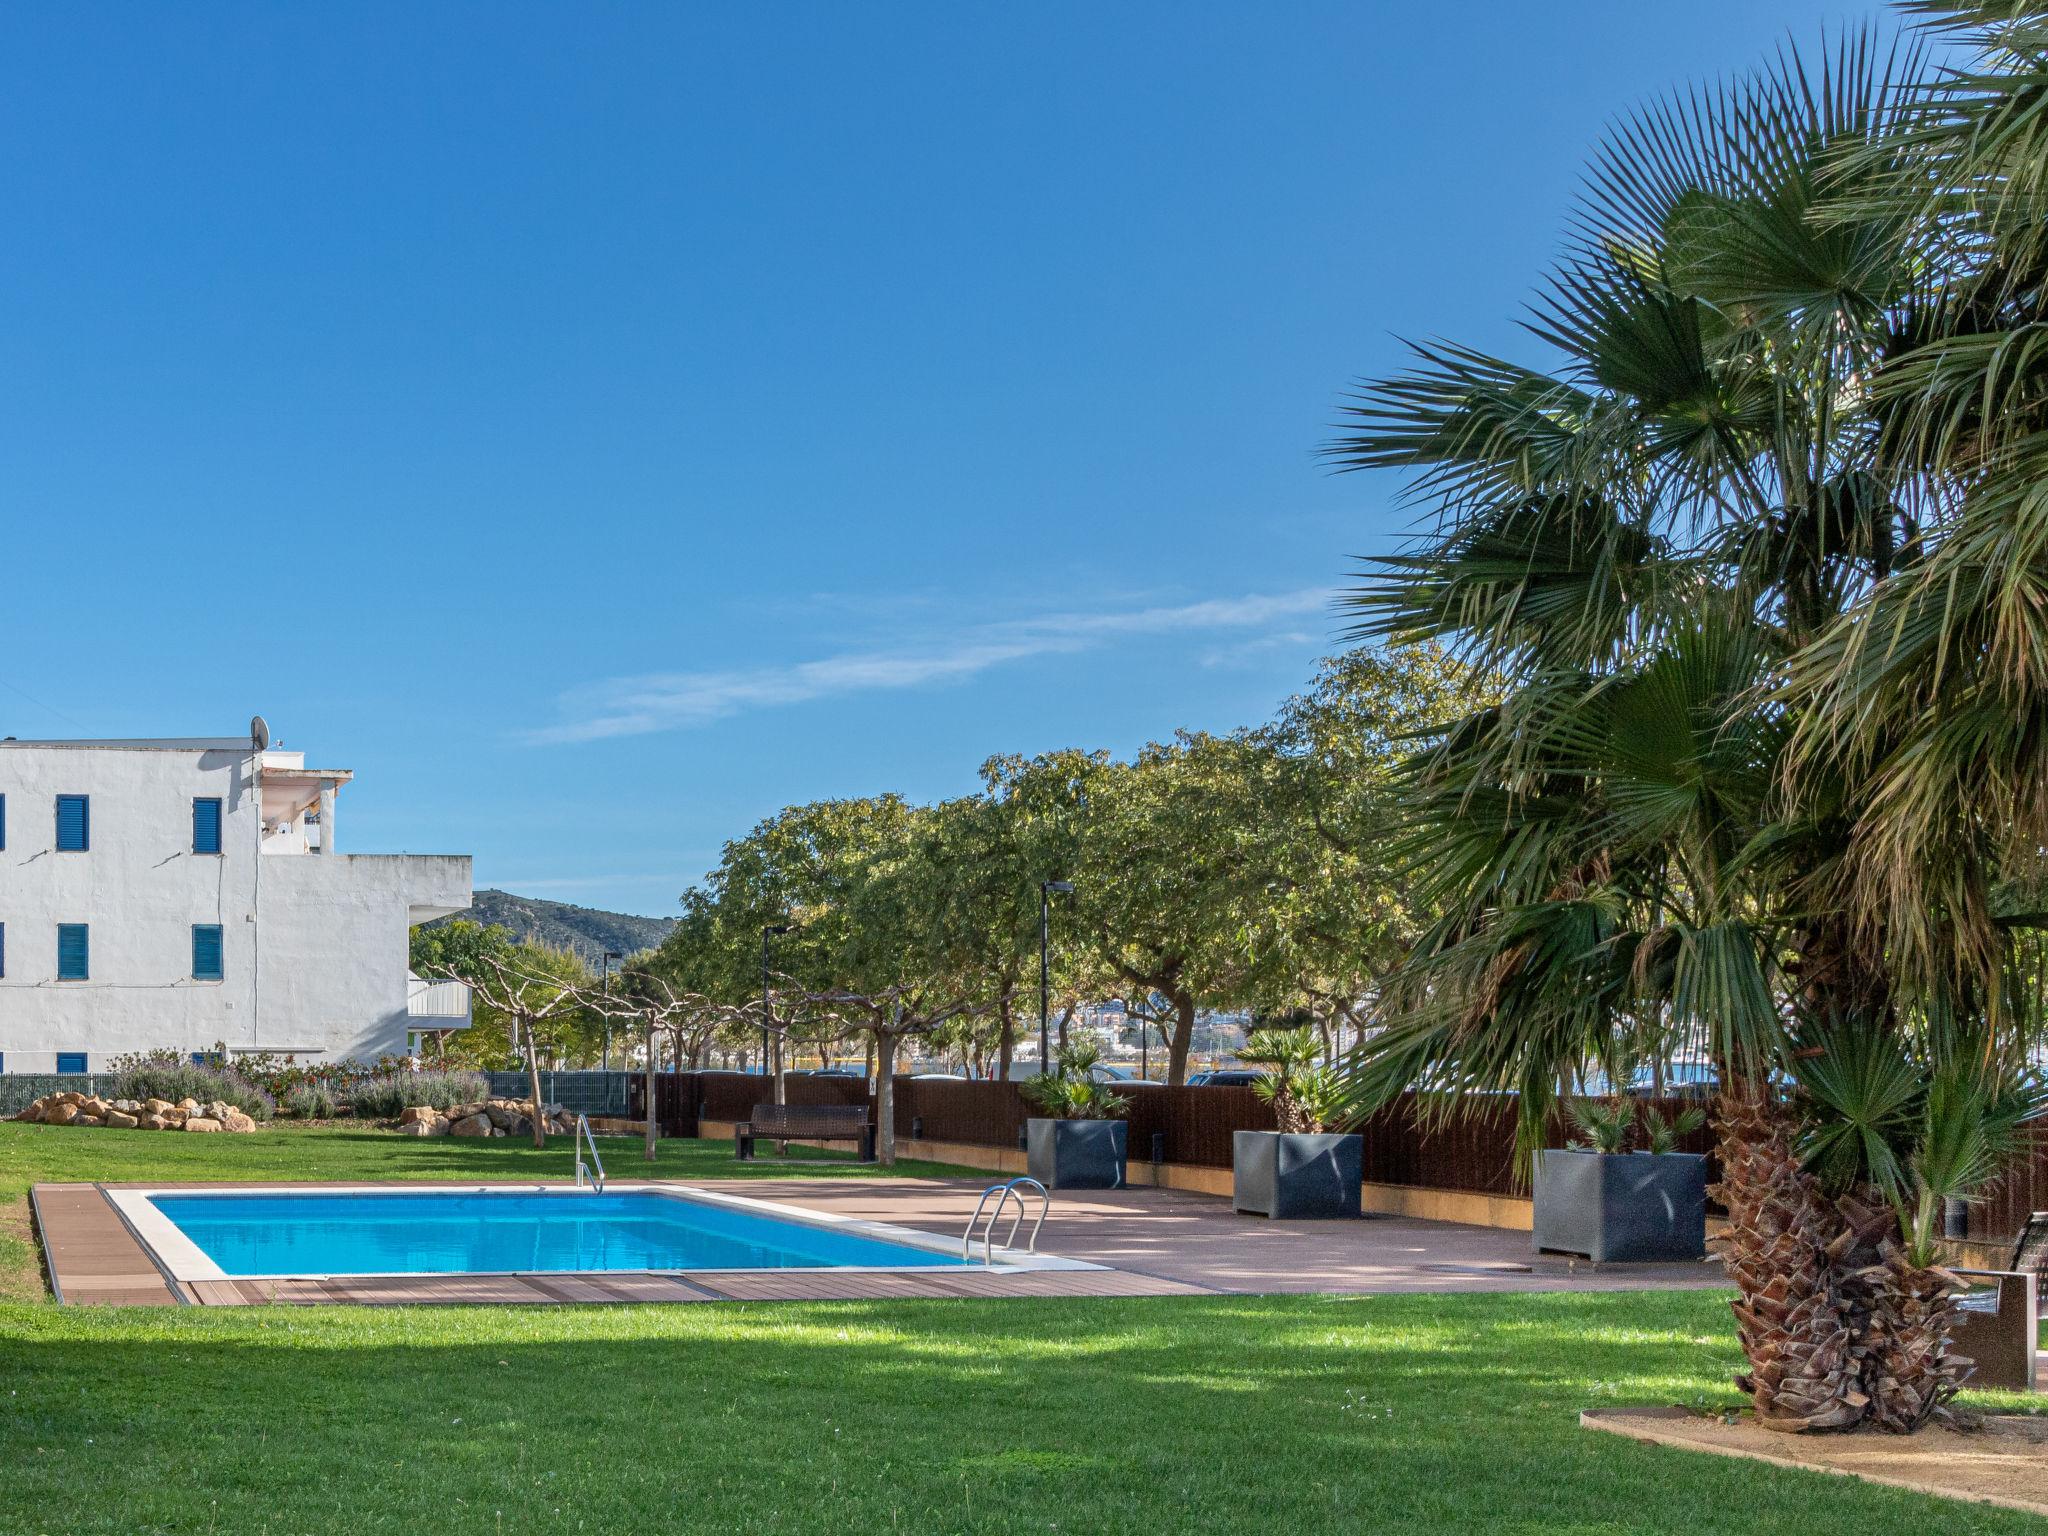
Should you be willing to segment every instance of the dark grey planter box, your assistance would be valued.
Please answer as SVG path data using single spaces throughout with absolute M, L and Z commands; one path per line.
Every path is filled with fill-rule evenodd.
M 1354 1134 L 1290 1133 L 1238 1130 L 1233 1135 L 1234 1209 L 1278 1219 L 1354 1218 L 1361 1217 L 1362 1137 Z
M 1697 1260 L 1704 1256 L 1706 1157 L 1695 1154 L 1607 1154 L 1570 1150 L 1545 1150 L 1539 1156 L 1534 1192 L 1534 1249 L 1583 1254 L 1596 1262 L 1671 1262 Z
M 1032 1118 L 1027 1121 L 1027 1162 L 1029 1174 L 1049 1189 L 1106 1189 L 1123 1187 L 1128 1126 L 1122 1120 L 1080 1120 Z

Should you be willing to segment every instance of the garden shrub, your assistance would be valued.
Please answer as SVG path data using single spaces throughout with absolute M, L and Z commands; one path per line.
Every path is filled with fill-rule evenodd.
M 356 1116 L 373 1119 L 396 1119 L 406 1108 L 424 1106 L 443 1111 L 461 1104 L 477 1102 L 489 1098 L 488 1081 L 479 1073 L 465 1071 L 401 1070 L 380 1074 L 352 1085 L 347 1096 Z
M 203 1103 L 222 1101 L 263 1122 L 273 1118 L 277 1105 L 272 1096 L 234 1071 L 218 1066 L 197 1064 L 183 1058 L 175 1050 L 161 1049 L 117 1058 L 113 1063 L 113 1097 L 124 1099 L 160 1099 L 176 1103 L 188 1098 Z
M 302 1119 L 333 1119 L 339 1112 L 339 1103 L 333 1091 L 322 1083 L 308 1082 L 286 1091 L 280 1100 L 280 1107 L 292 1116 Z

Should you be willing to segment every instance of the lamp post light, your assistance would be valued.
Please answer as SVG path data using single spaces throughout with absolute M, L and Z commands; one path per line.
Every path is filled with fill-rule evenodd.
M 611 961 L 624 958 L 620 952 L 608 950 L 602 951 L 601 968 L 601 987 L 604 995 L 608 998 L 609 992 L 609 968 Z M 611 1026 L 608 1010 L 604 1017 L 603 1027 L 602 1062 L 605 1070 L 610 1071 L 610 1038 Z
M 1049 1074 L 1049 898 L 1052 893 L 1071 895 L 1075 889 L 1070 881 L 1041 881 L 1040 971 L 1040 1076 Z
M 784 1101 L 783 1075 L 779 1069 L 779 1052 L 774 1052 L 771 1045 L 773 1020 L 770 984 L 770 942 L 773 937 L 785 935 L 791 931 L 793 924 L 786 922 L 762 926 L 761 976 L 763 1011 L 762 1044 L 763 1048 L 762 1065 L 764 1074 L 772 1073 L 775 1080 L 775 1102 L 779 1104 Z M 771 1066 L 771 1054 L 777 1059 Z

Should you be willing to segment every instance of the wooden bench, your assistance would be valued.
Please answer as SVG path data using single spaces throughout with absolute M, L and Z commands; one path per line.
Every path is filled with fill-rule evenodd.
M 2023 1228 L 2006 1271 L 1955 1270 L 1957 1274 L 1989 1285 L 1960 1298 L 1951 1333 L 1958 1352 L 1975 1360 L 1974 1385 L 2031 1393 L 2035 1388 L 2040 1293 L 2048 1278 L 2048 1212 L 2033 1212 Z
M 876 1131 L 864 1105 L 755 1105 L 748 1120 L 735 1125 L 735 1151 L 737 1160 L 754 1160 L 756 1140 L 770 1140 L 782 1145 L 792 1140 L 811 1141 L 849 1140 L 858 1143 L 860 1162 L 876 1162 Z

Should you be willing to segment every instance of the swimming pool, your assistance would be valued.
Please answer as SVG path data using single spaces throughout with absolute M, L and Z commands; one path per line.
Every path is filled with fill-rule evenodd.
M 362 1187 L 219 1191 L 109 1191 L 135 1230 L 179 1280 L 290 1276 L 821 1269 L 929 1269 L 964 1265 L 957 1243 L 913 1231 L 696 1190 L 640 1187 L 602 1192 L 564 1187 L 391 1189 Z

